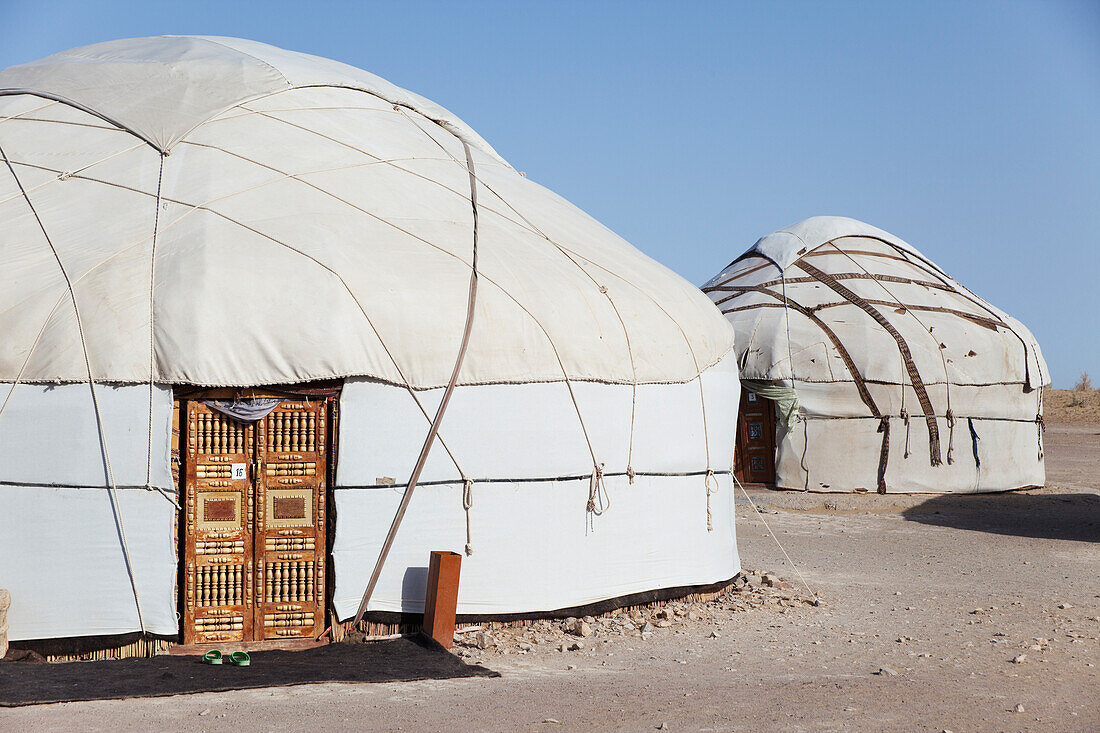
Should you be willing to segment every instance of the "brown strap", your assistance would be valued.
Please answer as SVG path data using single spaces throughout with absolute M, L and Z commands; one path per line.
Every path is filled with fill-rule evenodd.
M 437 435 L 443 417 L 456 384 L 469 342 L 475 310 L 478 275 L 477 265 L 478 253 L 478 218 L 476 177 L 470 147 L 463 141 L 470 181 L 473 222 L 473 239 L 471 269 L 466 319 L 461 343 L 451 376 L 412 473 L 409 482 L 382 547 L 353 622 L 353 626 L 359 623 L 365 613 L 396 535 Z
M 905 339 L 882 313 L 860 296 L 839 282 L 833 277 L 805 261 L 799 261 L 794 264 L 809 274 L 812 278 L 825 285 L 864 311 L 892 336 L 897 345 L 910 380 L 925 416 L 929 434 L 930 459 L 932 467 L 942 464 L 939 434 L 934 409 Z
M 882 494 L 886 494 L 886 472 L 888 463 L 889 451 L 889 447 L 890 424 L 888 416 L 881 416 L 878 430 L 883 436 L 881 445 L 879 466 L 878 473 L 878 480 L 877 493 Z
M 840 356 L 851 376 L 861 399 L 871 412 L 874 417 L 882 417 L 881 413 L 867 387 L 865 380 L 851 356 L 837 335 L 829 328 L 827 324 L 809 309 L 796 302 L 762 286 L 746 286 L 745 289 L 764 294 L 772 297 L 780 301 L 777 307 L 790 307 L 803 315 L 816 325 L 829 339 Z
M 857 273 L 841 273 L 831 276 L 837 280 L 872 280 L 883 282 L 918 285 L 929 288 L 952 293 L 959 293 L 956 289 L 950 285 L 944 283 L 928 280 L 920 280 L 900 276 L 881 274 Z M 810 283 L 816 280 L 811 277 L 792 277 L 785 278 L 786 284 Z M 735 291 L 740 286 L 724 285 L 708 287 L 704 292 L 719 291 Z M 759 284 L 768 287 L 783 283 L 784 279 L 773 279 Z M 794 264 L 799 267 L 805 260 L 800 260 Z

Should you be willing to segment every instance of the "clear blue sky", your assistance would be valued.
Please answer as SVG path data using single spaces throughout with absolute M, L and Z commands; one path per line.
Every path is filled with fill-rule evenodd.
M 165 34 L 213 34 L 245 37 L 336 59 L 364 68 L 448 107 L 470 124 L 520 170 L 582 207 L 643 250 L 699 285 L 765 233 L 813 214 L 837 214 L 865 220 L 907 240 L 969 287 L 1019 318 L 1036 333 L 1059 387 L 1069 387 L 1083 369 L 1100 375 L 1100 2 L 685 3 L 609 2 L 400 2 L 145 2 L 0 0 L 0 68 L 69 48 L 113 38 Z

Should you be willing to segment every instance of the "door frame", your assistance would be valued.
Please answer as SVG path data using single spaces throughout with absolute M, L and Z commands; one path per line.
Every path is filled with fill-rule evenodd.
M 238 388 L 209 388 L 178 386 L 174 389 L 172 452 L 172 470 L 181 506 L 174 527 L 177 552 L 176 592 L 179 623 L 178 642 L 183 643 L 186 611 L 187 535 L 186 489 L 188 452 L 187 405 L 189 401 L 216 399 L 276 398 L 282 400 L 306 400 L 323 403 L 322 417 L 325 421 L 326 464 L 323 469 L 325 513 L 324 542 L 323 553 L 318 555 L 318 560 L 324 563 L 324 587 L 317 628 L 325 628 L 332 618 L 332 598 L 335 585 L 332 546 L 335 535 L 336 510 L 333 494 L 338 452 L 339 400 L 343 379 L 311 382 L 297 385 Z M 259 641 L 220 642 L 221 646 L 235 646 L 241 648 L 301 648 L 308 643 L 313 643 L 313 638 L 288 638 Z M 212 642 L 190 645 L 197 647 L 216 647 L 220 644 Z M 248 467 L 251 475 L 255 464 L 254 459 Z

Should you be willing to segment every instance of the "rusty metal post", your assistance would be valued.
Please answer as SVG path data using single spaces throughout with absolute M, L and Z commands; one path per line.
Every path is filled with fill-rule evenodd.
M 422 631 L 448 649 L 453 645 L 461 563 L 462 555 L 448 551 L 431 551 Z

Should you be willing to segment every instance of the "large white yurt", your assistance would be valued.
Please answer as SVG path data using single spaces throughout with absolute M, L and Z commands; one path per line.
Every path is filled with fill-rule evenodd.
M 732 329 L 704 294 L 556 195 L 525 178 L 452 113 L 366 72 L 336 62 L 229 37 L 159 37 L 113 41 L 71 50 L 0 72 L 0 587 L 11 590 L 10 635 L 15 640 L 144 632 L 190 643 L 308 638 L 356 614 L 410 479 L 418 479 L 366 612 L 421 611 L 430 550 L 465 552 L 457 612 L 468 615 L 542 613 L 658 590 L 714 584 L 738 573 L 730 470 L 739 393 Z
M 771 484 L 779 488 L 824 491 L 931 492 L 977 492 L 1006 490 L 1045 484 L 1041 401 L 1050 376 L 1035 338 L 1021 323 L 965 288 L 909 244 L 868 224 L 842 217 L 814 217 L 766 235 L 703 287 L 736 329 L 736 351 L 745 393 L 737 464 L 741 479 Z

